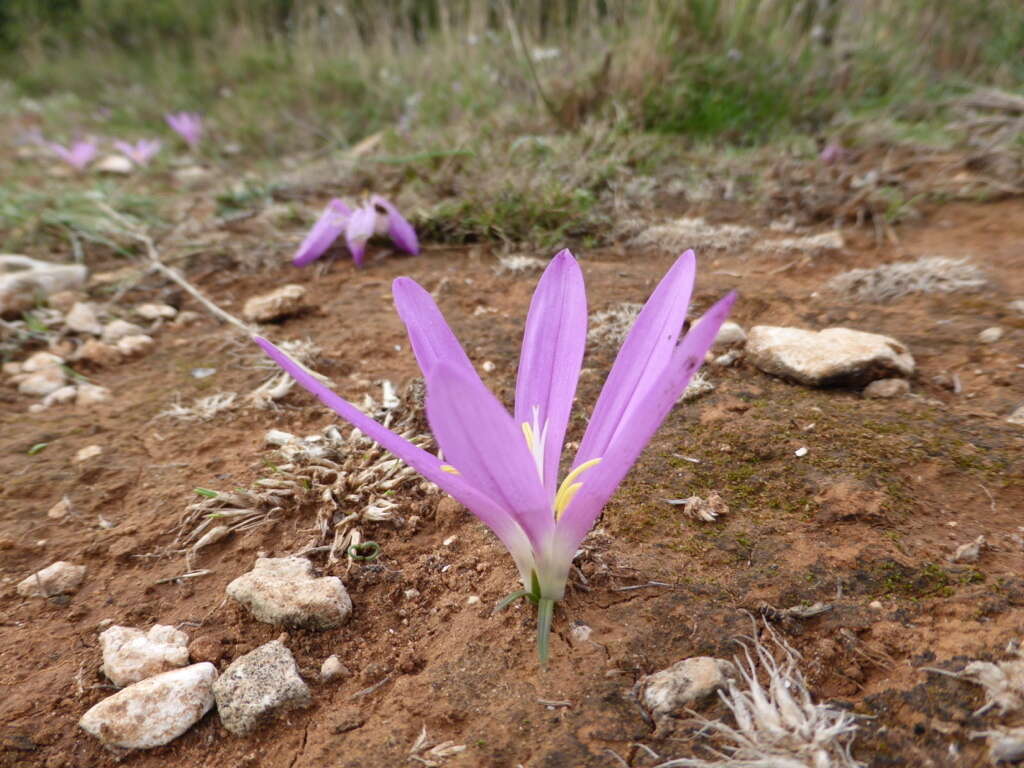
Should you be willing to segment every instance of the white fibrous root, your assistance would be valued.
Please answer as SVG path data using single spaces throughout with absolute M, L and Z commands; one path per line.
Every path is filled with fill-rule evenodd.
M 854 716 L 845 711 L 814 702 L 798 665 L 801 656 L 765 621 L 764 631 L 782 661 L 777 661 L 771 650 L 756 636 L 743 645 L 743 656 L 735 659 L 740 678 L 727 681 L 727 690 L 719 692 L 719 696 L 732 713 L 736 726 L 697 715 L 694 720 L 701 726 L 700 733 L 717 737 L 714 759 L 680 758 L 662 763 L 655 768 L 862 768 L 863 764 L 853 758 L 850 749 L 857 727 Z

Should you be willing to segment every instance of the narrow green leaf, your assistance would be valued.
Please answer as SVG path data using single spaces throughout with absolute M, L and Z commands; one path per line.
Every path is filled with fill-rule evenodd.
M 492 612 L 492 613 L 497 613 L 503 610 L 518 599 L 528 597 L 530 593 L 524 589 L 513 592 L 506 596 L 496 604 Z
M 44 449 L 51 443 L 48 442 L 43 442 L 32 445 L 28 450 L 27 454 L 31 456 L 40 453 Z
M 549 657 L 550 643 L 550 634 L 553 622 L 554 600 L 547 598 L 539 598 L 538 605 L 537 646 L 540 663 L 542 667 L 546 666 Z
M 215 498 L 219 495 L 217 491 L 199 487 L 193 489 L 196 494 L 203 496 L 207 498 Z

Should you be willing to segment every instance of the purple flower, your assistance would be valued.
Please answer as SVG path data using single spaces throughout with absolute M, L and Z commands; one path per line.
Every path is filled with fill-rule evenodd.
M 375 234 L 387 234 L 398 248 L 414 255 L 419 252 L 418 240 L 414 229 L 391 202 L 375 194 L 363 205 L 353 210 L 340 199 L 331 200 L 294 255 L 292 263 L 296 266 L 303 266 L 317 259 L 344 233 L 347 245 L 357 267 L 362 265 L 367 241 Z
M 844 162 L 846 158 L 846 152 L 840 144 L 836 142 L 830 142 L 824 147 L 819 155 L 819 161 L 825 165 L 834 165 Z
M 199 143 L 203 130 L 202 119 L 198 113 L 190 112 L 166 113 L 165 118 L 169 126 L 184 139 L 191 149 L 195 150 Z
M 87 167 L 97 154 L 97 143 L 91 139 L 84 139 L 73 142 L 69 148 L 54 142 L 46 142 L 46 146 L 55 154 L 67 163 L 80 171 Z
M 145 166 L 149 164 L 150 159 L 158 153 L 162 146 L 162 141 L 155 139 L 141 139 L 133 144 L 128 142 L 118 140 L 114 142 L 115 148 L 138 166 Z
M 601 393 L 569 473 L 559 482 L 559 464 L 586 343 L 587 308 L 582 273 L 572 254 L 565 249 L 552 260 L 538 284 L 527 317 L 516 387 L 514 417 L 486 388 L 428 292 L 409 278 L 398 278 L 392 286 L 397 309 L 408 330 L 411 346 L 426 379 L 428 417 L 444 461 L 393 433 L 323 386 L 316 378 L 265 339 L 254 337 L 267 354 L 322 402 L 463 504 L 494 532 L 511 553 L 525 588 L 509 597 L 527 597 L 538 605 L 538 648 L 545 661 L 554 602 L 562 599 L 573 556 L 605 505 L 696 372 L 736 297 L 732 292 L 720 300 L 679 340 L 695 277 L 696 263 L 693 251 L 684 252 L 655 289 L 621 349 Z

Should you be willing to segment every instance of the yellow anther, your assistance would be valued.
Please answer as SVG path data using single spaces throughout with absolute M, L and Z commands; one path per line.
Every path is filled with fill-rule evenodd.
M 576 483 L 567 487 L 563 485 L 559 492 L 555 502 L 555 521 L 559 520 L 562 515 L 577 493 L 583 487 L 583 483 Z
M 440 468 L 445 472 L 451 474 L 456 475 L 460 475 L 460 472 L 456 468 L 451 465 L 447 464 L 442 464 Z
M 583 484 L 574 482 L 583 472 L 596 465 L 601 461 L 601 458 L 595 458 L 583 463 L 571 471 L 562 482 L 556 494 L 554 503 L 555 519 L 559 519 Z
M 535 446 L 533 429 L 528 422 L 522 422 L 522 430 L 528 446 L 531 451 L 533 451 Z

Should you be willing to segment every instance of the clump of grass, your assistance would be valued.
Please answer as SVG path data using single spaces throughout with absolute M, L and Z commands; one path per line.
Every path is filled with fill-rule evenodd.
M 981 290 L 987 283 L 987 279 L 981 269 L 974 265 L 967 258 L 923 257 L 913 261 L 893 263 L 872 268 L 863 268 L 851 270 L 833 277 L 828 284 L 829 289 L 862 301 L 875 302 L 887 302 L 912 294 L 922 294 L 949 293 Z

